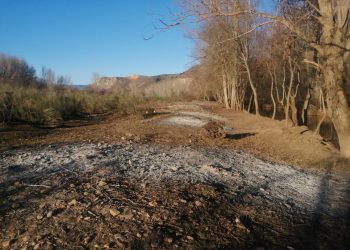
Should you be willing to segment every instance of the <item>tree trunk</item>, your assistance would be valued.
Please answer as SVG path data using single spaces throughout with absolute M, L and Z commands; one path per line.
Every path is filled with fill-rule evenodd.
M 244 63 L 247 71 L 248 77 L 248 78 L 253 95 L 254 98 L 255 112 L 256 115 L 260 116 L 259 107 L 257 92 L 257 90 L 253 82 L 251 75 L 250 68 L 246 57 L 244 60 Z
M 229 109 L 230 107 L 228 97 L 227 81 L 225 74 L 223 72 L 222 77 L 223 89 L 224 99 L 224 103 L 226 108 Z
M 271 71 L 269 69 L 269 71 L 271 78 L 271 92 L 270 92 L 273 105 L 273 111 L 272 118 L 270 119 L 274 120 L 276 115 L 276 100 L 275 100 L 273 92 L 274 88 L 274 77 Z
M 231 109 L 235 110 L 236 111 L 240 109 L 239 104 L 237 89 L 237 85 L 236 78 L 234 77 L 231 82 L 232 82 L 231 87 L 232 85 L 231 90 Z
M 327 108 L 328 114 L 332 121 L 338 135 L 341 154 L 346 157 L 350 158 L 350 110 L 348 100 L 349 96 L 346 96 L 346 89 L 349 84 L 349 80 L 346 76 L 346 59 L 345 57 L 350 47 L 349 30 L 349 1 L 340 1 L 318 0 L 320 17 L 318 19 L 322 26 L 322 35 L 320 40 L 320 44 L 317 48 L 320 55 L 320 62 L 324 80 L 324 87 L 326 91 Z
M 329 56 L 325 62 L 323 67 L 323 71 L 326 91 L 327 95 L 326 97 L 327 101 L 327 108 L 328 114 L 331 119 L 336 130 L 338 136 L 341 154 L 346 157 L 350 158 L 350 110 L 344 88 L 344 84 L 348 84 L 343 77 L 344 76 L 345 62 L 338 59 L 343 57 L 336 54 L 334 57 Z
M 291 93 L 293 85 L 294 79 L 294 68 L 292 60 L 290 56 L 289 57 L 290 76 L 290 79 L 288 91 L 286 97 L 285 117 L 286 122 L 286 126 L 288 126 L 289 118 L 289 113 L 291 98 Z
M 309 87 L 307 93 L 303 106 L 303 108 L 301 116 L 303 125 L 307 125 L 307 112 L 309 105 L 311 96 L 310 92 L 310 88 Z
M 253 100 L 253 94 L 251 94 L 251 96 L 249 100 L 248 109 L 247 110 L 249 114 L 251 110 L 252 98 Z
M 291 113 L 291 117 L 293 125 L 293 126 L 297 126 L 298 125 L 297 110 L 296 104 L 295 97 L 292 97 L 290 98 L 291 102 L 290 100 Z

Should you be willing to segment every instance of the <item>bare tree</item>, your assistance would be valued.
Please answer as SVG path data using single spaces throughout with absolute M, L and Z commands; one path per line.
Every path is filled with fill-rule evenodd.
M 17 58 L 17 57 L 0 54 L 0 83 L 10 84 L 25 85 L 36 84 L 35 69 L 27 64 L 27 62 L 22 59 Z
M 51 69 L 44 67 L 42 67 L 42 71 L 41 75 L 42 79 L 46 84 L 51 85 L 55 84 L 56 83 L 56 79 L 55 72 Z
M 322 74 L 324 83 L 322 87 L 324 90 L 327 109 L 328 114 L 332 121 L 338 135 L 341 153 L 346 157 L 350 157 L 350 118 L 349 75 L 347 72 L 350 54 L 349 10 L 350 0 L 306 0 L 282 1 L 283 11 L 280 15 L 273 15 L 269 13 L 258 12 L 252 6 L 248 9 L 227 8 L 227 3 L 233 4 L 234 0 L 184 0 L 186 10 L 178 19 L 178 23 L 190 17 L 195 16 L 197 21 L 207 20 L 212 17 L 240 17 L 253 16 L 261 18 L 255 25 L 235 37 L 230 38 L 233 40 L 246 35 L 258 29 L 262 26 L 272 22 L 277 23 L 285 27 L 299 39 L 303 40 L 305 44 L 316 51 L 318 60 L 316 61 L 304 60 L 308 63 L 319 69 Z M 287 104 L 288 106 L 290 94 L 287 92 Z M 310 24 L 315 25 L 316 29 L 312 30 Z M 290 79 L 295 74 L 291 72 Z M 293 91 L 289 87 L 288 92 Z

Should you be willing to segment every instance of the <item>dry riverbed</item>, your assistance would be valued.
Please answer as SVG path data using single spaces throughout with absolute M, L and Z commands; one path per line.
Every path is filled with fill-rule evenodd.
M 205 112 L 197 105 L 169 108 L 164 116 L 146 121 L 150 129 L 144 138 L 141 134 L 123 135 L 121 141 L 53 143 L 57 134 L 46 140 L 46 144 L 4 151 L 0 154 L 0 248 L 9 249 L 209 249 L 350 249 L 350 178 L 345 174 L 296 168 L 290 165 L 257 157 L 237 147 L 233 149 L 226 146 L 222 141 L 233 139 L 199 139 L 194 131 L 211 119 L 225 123 L 227 134 L 235 135 L 234 127 L 229 118 Z M 180 137 L 150 136 L 151 131 L 158 129 L 159 134 L 163 125 L 174 134 L 180 131 L 187 139 L 179 144 Z M 253 140 L 253 135 L 238 140 Z M 106 128 L 112 124 L 107 122 L 104 129 L 108 135 Z M 174 138 L 174 143 L 165 141 Z M 203 141 L 210 146 L 202 146 Z M 96 127 L 89 128 L 96 132 Z M 129 129 L 134 129 L 130 123 Z M 210 144 L 208 140 L 216 142 Z

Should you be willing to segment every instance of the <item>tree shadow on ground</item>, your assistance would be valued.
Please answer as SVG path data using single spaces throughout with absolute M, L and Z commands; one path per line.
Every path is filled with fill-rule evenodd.
M 225 138 L 230 139 L 238 140 L 241 139 L 252 136 L 254 136 L 257 134 L 255 133 L 239 133 L 235 134 L 226 134 Z
M 323 166 L 326 170 L 321 179 L 319 186 L 318 200 L 312 213 L 311 224 L 304 228 L 305 234 L 309 239 L 307 247 L 309 248 L 336 249 L 350 249 L 350 175 L 347 173 L 341 175 L 337 170 L 350 167 L 350 160 L 338 157 L 333 157 L 316 164 L 318 166 Z

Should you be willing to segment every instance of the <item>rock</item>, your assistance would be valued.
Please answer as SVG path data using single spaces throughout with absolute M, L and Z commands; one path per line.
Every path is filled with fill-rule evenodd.
M 188 202 L 186 200 L 182 199 L 180 199 L 180 202 L 186 204 Z
M 127 208 L 125 209 L 124 210 L 123 214 L 119 215 L 120 218 L 124 220 L 131 220 L 133 217 L 134 216 L 131 210 Z
M 191 236 L 186 236 L 186 237 L 188 240 L 193 241 L 194 238 Z
M 53 211 L 49 211 L 46 216 L 47 218 L 51 218 L 53 215 Z
M 107 183 L 106 182 L 101 180 L 102 181 L 99 181 L 98 185 L 99 187 L 103 187 L 107 185 Z
M 76 186 L 74 184 L 70 184 L 70 187 L 73 188 Z
M 109 213 L 114 217 L 118 216 L 120 213 L 120 212 L 114 209 L 109 209 Z
M 91 236 L 85 237 L 83 241 L 85 245 L 89 244 L 93 239 L 94 238 L 90 235 Z
M 118 242 L 122 243 L 122 242 L 126 243 L 124 242 L 128 242 L 128 241 L 125 237 L 120 234 L 115 234 L 114 237 L 117 241 Z
M 138 233 L 135 235 L 139 238 L 141 238 L 142 237 L 140 233 Z
M 141 214 L 144 219 L 149 219 L 150 217 L 150 215 L 146 212 L 142 212 Z
M 3 249 L 6 249 L 10 247 L 11 242 L 9 241 L 3 241 L 2 244 L 1 243 Z
M 200 207 L 202 204 L 200 201 L 195 201 L 195 206 Z
M 27 235 L 25 235 L 21 237 L 21 241 L 24 242 L 28 242 L 30 239 L 31 238 Z
M 39 214 L 39 216 L 38 214 L 36 218 L 39 220 L 42 220 L 43 219 L 43 215 Z
M 77 200 L 75 199 L 72 200 L 67 204 L 73 206 L 77 204 Z
M 165 242 L 169 244 L 171 244 L 173 241 L 173 239 L 169 237 L 167 237 L 166 239 L 165 237 Z
M 158 205 L 156 201 L 152 201 L 147 204 L 152 207 L 156 207 Z

